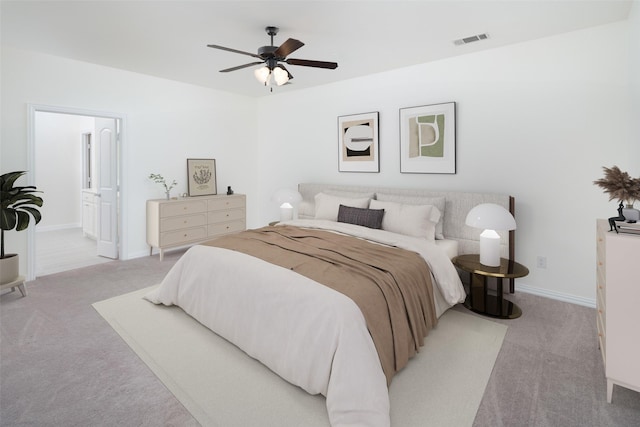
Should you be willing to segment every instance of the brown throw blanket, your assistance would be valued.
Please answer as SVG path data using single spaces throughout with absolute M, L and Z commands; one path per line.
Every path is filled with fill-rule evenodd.
M 289 226 L 277 226 L 245 231 L 213 240 L 203 244 L 233 250 L 253 256 L 294 271 L 344 294 L 352 299 L 362 311 L 379 356 L 388 384 L 394 374 L 404 367 L 424 343 L 424 338 L 436 323 L 431 276 L 426 262 L 416 253 L 402 249 L 385 246 L 352 237 L 325 231 L 305 229 Z

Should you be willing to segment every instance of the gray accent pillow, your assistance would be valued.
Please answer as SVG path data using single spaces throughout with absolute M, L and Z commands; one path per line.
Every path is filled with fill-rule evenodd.
M 339 207 L 337 221 L 340 222 L 353 224 L 375 229 L 382 229 L 382 222 L 384 214 L 384 209 L 371 209 L 352 207 L 341 205 Z

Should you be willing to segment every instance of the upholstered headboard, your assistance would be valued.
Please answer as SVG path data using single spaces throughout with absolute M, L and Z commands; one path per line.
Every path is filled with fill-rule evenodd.
M 330 184 L 300 183 L 298 189 L 303 198 L 298 207 L 298 217 L 302 219 L 315 217 L 315 195 L 321 192 L 352 197 L 361 197 L 365 194 L 373 198 L 409 204 L 427 204 L 426 200 L 441 201 L 444 197 L 444 212 L 442 228 L 444 238 L 458 241 L 458 254 L 479 253 L 479 241 L 481 230 L 466 225 L 465 220 L 468 213 L 473 207 L 481 203 L 494 203 L 502 206 L 514 214 L 515 203 L 513 197 L 501 194 L 446 191 L 435 191 L 424 189 L 405 189 L 381 187 L 355 186 Z M 506 232 L 501 232 L 501 256 L 510 259 L 514 259 L 514 243 L 515 235 L 514 231 Z

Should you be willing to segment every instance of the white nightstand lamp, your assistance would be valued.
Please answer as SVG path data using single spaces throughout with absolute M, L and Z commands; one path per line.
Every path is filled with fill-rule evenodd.
M 293 205 L 297 204 L 302 200 L 302 196 L 298 191 L 286 188 L 280 189 L 272 196 L 272 200 L 276 202 L 280 208 L 280 221 L 285 221 L 293 219 L 293 212 L 294 210 Z
M 480 263 L 486 266 L 495 267 L 500 266 L 500 237 L 496 230 L 512 230 L 516 229 L 516 223 L 512 214 L 502 206 L 490 203 L 484 203 L 476 206 L 470 210 L 466 218 L 465 223 L 472 227 L 484 229 L 480 236 Z

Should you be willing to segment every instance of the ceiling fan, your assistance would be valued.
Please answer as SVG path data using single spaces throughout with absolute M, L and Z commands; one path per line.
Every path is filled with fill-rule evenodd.
M 246 55 L 260 60 L 253 62 L 238 66 L 221 70 L 219 72 L 230 72 L 256 65 L 265 64 L 263 67 L 256 69 L 254 73 L 257 79 L 266 86 L 270 84 L 272 76 L 279 87 L 293 78 L 291 74 L 282 63 L 299 66 L 333 69 L 337 68 L 338 64 L 334 62 L 286 58 L 305 44 L 298 40 L 290 38 L 278 47 L 273 45 L 273 38 L 278 33 L 279 27 L 268 26 L 264 29 L 271 38 L 271 45 L 259 47 L 257 54 L 211 44 L 207 45 L 208 47 Z

